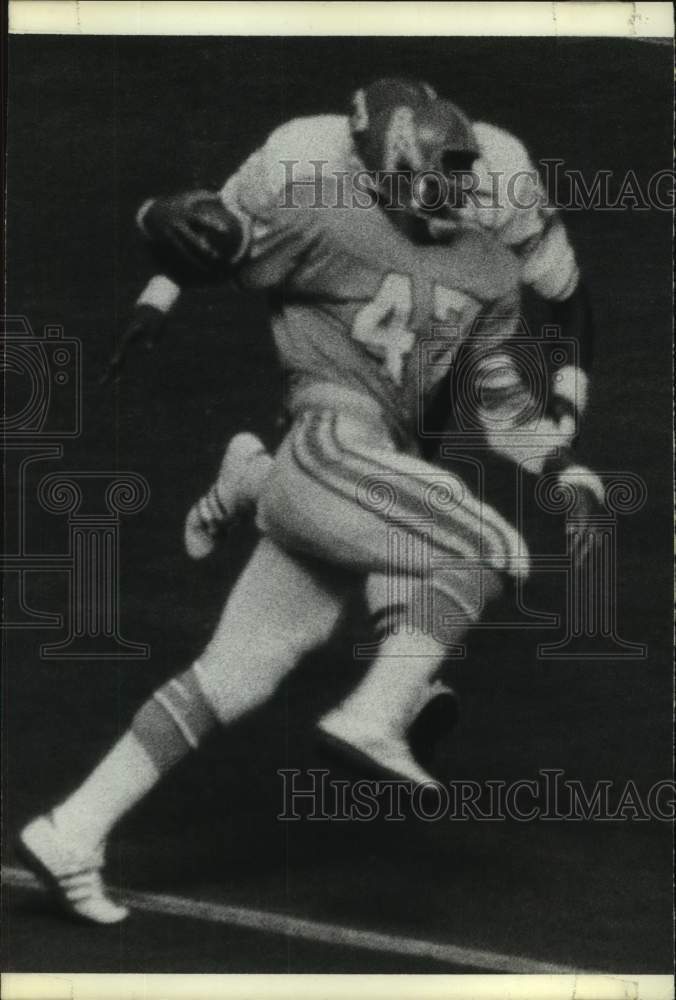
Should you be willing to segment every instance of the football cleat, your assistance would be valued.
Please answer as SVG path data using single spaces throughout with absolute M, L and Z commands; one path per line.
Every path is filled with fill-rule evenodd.
M 376 730 L 370 722 L 346 710 L 338 708 L 326 714 L 317 722 L 317 732 L 323 749 L 350 765 L 382 779 L 410 782 L 414 785 L 438 785 L 437 781 L 417 763 L 406 740 L 393 730 Z
M 235 435 L 228 444 L 216 479 L 206 494 L 195 503 L 187 515 L 184 531 L 185 548 L 190 558 L 200 560 L 211 554 L 219 538 L 235 519 L 254 504 L 248 491 L 246 473 L 249 465 L 256 456 L 267 455 L 265 447 L 258 437 L 250 433 L 243 432 Z
M 52 894 L 70 915 L 88 922 L 101 925 L 119 923 L 128 917 L 129 909 L 116 903 L 108 896 L 101 875 L 104 859 L 104 851 L 102 846 L 92 854 L 79 854 L 77 849 L 65 843 L 51 816 L 40 816 L 27 825 L 19 836 L 17 854 L 23 863 Z

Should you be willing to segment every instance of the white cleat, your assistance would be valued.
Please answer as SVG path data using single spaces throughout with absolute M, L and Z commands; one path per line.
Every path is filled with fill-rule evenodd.
M 254 503 L 247 490 L 246 472 L 251 462 L 256 458 L 267 455 L 267 451 L 259 438 L 247 431 L 235 435 L 228 444 L 216 479 L 206 494 L 193 505 L 187 516 L 184 529 L 184 543 L 186 551 L 190 558 L 200 560 L 211 554 L 215 548 L 219 535 L 241 514 Z
M 21 860 L 25 865 L 57 899 L 63 908 L 71 915 L 88 922 L 102 925 L 118 923 L 126 919 L 130 913 L 127 908 L 114 902 L 107 894 L 101 875 L 104 857 L 103 847 L 90 854 L 79 854 L 77 850 L 63 842 L 63 837 L 54 825 L 51 816 L 40 816 L 27 825 L 20 834 L 17 852 Z
M 416 785 L 438 785 L 437 781 L 417 763 L 406 740 L 393 730 L 376 730 L 370 722 L 348 711 L 338 708 L 323 716 L 317 724 L 317 731 L 324 748 L 357 768 L 363 768 L 369 772 L 387 780 L 404 780 Z

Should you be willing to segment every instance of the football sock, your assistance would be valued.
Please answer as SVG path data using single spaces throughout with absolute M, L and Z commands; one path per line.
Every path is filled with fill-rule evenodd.
M 162 686 L 136 713 L 131 726 L 75 792 L 52 812 L 55 826 L 80 850 L 87 852 L 95 849 L 121 817 L 142 799 L 168 771 L 192 749 L 196 748 L 204 737 L 216 725 L 216 719 L 201 690 L 193 665 L 189 670 Z
M 235 498 L 224 499 L 224 487 L 220 478 L 216 480 L 198 502 L 202 521 L 206 524 L 217 524 L 256 506 L 263 486 L 269 474 L 273 461 L 272 456 L 262 451 L 251 456 L 238 481 L 238 490 Z
M 131 730 L 154 765 L 159 775 L 167 772 L 192 749 L 196 749 L 206 734 L 216 725 L 217 719 L 202 691 L 197 674 L 197 665 L 193 664 L 191 668 L 177 678 L 173 678 L 160 688 L 137 712 L 132 722 Z

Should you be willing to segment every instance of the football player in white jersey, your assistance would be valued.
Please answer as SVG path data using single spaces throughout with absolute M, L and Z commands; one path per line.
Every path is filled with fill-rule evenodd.
M 230 448 L 220 483 L 199 515 L 216 520 L 255 505 L 262 537 L 227 602 L 213 636 L 200 658 L 163 686 L 136 712 L 129 729 L 76 791 L 49 813 L 32 821 L 19 836 L 22 856 L 72 913 L 96 923 L 115 923 L 128 915 L 107 893 L 101 877 L 106 839 L 116 822 L 219 723 L 227 725 L 263 704 L 304 655 L 332 635 L 355 585 L 361 586 L 382 642 L 367 677 L 343 704 L 319 722 L 325 739 L 356 752 L 386 772 L 420 783 L 430 778 L 409 752 L 406 730 L 427 700 L 450 643 L 460 642 L 506 575 L 528 575 L 528 551 L 517 531 L 458 476 L 426 462 L 420 455 L 417 423 L 462 350 L 470 357 L 478 416 L 493 447 L 538 472 L 554 460 L 563 480 L 570 472 L 577 397 L 571 389 L 571 372 L 557 371 L 546 438 L 523 449 L 523 414 L 532 394 L 508 350 L 518 326 L 521 284 L 525 281 L 575 314 L 577 270 L 563 227 L 539 196 L 503 210 L 486 199 L 498 155 L 507 156 L 512 179 L 522 168 L 522 146 L 488 126 L 474 126 L 457 106 L 437 97 L 426 84 L 386 79 L 357 92 L 353 114 L 297 120 L 278 129 L 217 192 L 194 192 L 145 204 L 139 221 L 167 277 L 157 280 L 139 305 L 140 327 L 156 322 L 182 285 L 228 280 L 269 293 L 274 337 L 287 386 L 289 431 L 273 459 L 249 436 Z M 433 625 L 439 618 L 450 622 L 441 641 Z M 590 499 L 600 486 L 589 472 Z
M 577 490 L 584 483 L 591 503 L 602 501 L 602 485 L 592 473 L 574 463 L 571 446 L 587 403 L 591 340 L 589 309 L 575 258 L 562 221 L 550 203 L 524 145 L 504 130 L 484 123 L 471 124 L 471 142 L 455 144 L 453 166 L 467 169 L 455 205 L 425 219 L 429 228 L 440 227 L 442 240 L 456 230 L 483 232 L 515 252 L 521 282 L 552 305 L 552 319 L 579 347 L 576 363 L 561 364 L 551 374 L 546 407 L 528 420 L 518 419 L 529 407 L 528 395 L 522 392 L 523 373 L 510 355 L 490 351 L 483 371 L 479 373 L 484 401 L 491 400 L 482 413 L 487 441 L 495 451 L 524 465 L 535 475 L 556 464 Z M 412 775 L 401 754 L 395 754 L 393 740 L 383 741 L 372 721 L 374 712 L 390 712 L 390 722 L 400 738 L 432 692 L 436 666 L 431 658 L 427 684 L 395 682 L 397 662 L 376 661 L 364 682 L 345 703 L 319 721 L 319 732 L 330 737 L 332 744 L 379 766 L 378 771 Z M 273 461 L 259 440 L 251 434 L 239 434 L 230 443 L 213 486 L 190 510 L 185 525 L 185 546 L 191 558 L 202 559 L 212 551 L 221 532 L 237 516 L 252 509 Z M 302 119 L 278 130 L 223 190 L 220 196 L 229 199 L 251 169 L 263 190 L 270 172 L 278 175 L 281 163 L 297 185 L 317 183 L 318 167 L 341 170 L 351 165 L 344 149 L 345 118 Z M 408 129 L 405 114 L 397 113 L 397 97 L 389 102 L 390 80 L 356 92 L 350 125 L 361 162 L 376 172 L 378 163 L 391 170 L 403 166 L 418 172 L 418 178 L 439 179 Z M 176 219 L 173 207 L 150 218 L 151 232 L 163 247 L 174 234 Z M 160 284 L 153 322 L 158 322 L 176 292 L 170 285 L 168 297 Z M 456 590 L 460 605 L 470 599 L 466 573 L 463 585 Z M 417 193 L 429 204 L 435 196 L 432 184 Z M 383 631 L 394 626 L 391 617 L 374 622 Z M 177 216 L 190 229 L 191 208 Z M 416 681 L 424 680 L 424 668 Z M 432 167 L 440 167 L 440 156 Z

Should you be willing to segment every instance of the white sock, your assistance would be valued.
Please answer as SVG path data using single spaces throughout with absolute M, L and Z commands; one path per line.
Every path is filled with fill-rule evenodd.
M 253 457 L 245 473 L 243 485 L 243 492 L 249 502 L 255 505 L 259 498 L 262 489 L 269 476 L 273 463 L 273 458 L 268 452 L 261 452 Z
M 54 822 L 67 838 L 72 838 L 74 846 L 85 851 L 93 850 L 105 839 L 118 820 L 144 797 L 164 775 L 189 753 L 200 745 L 201 741 L 216 725 L 217 719 L 201 688 L 197 662 L 187 670 L 162 685 L 137 711 L 128 730 L 75 792 L 53 811 Z
M 73 794 L 53 810 L 53 819 L 56 826 L 78 851 L 89 854 L 105 839 L 116 822 L 151 790 L 160 778 L 160 773 L 133 732 L 127 731 Z

